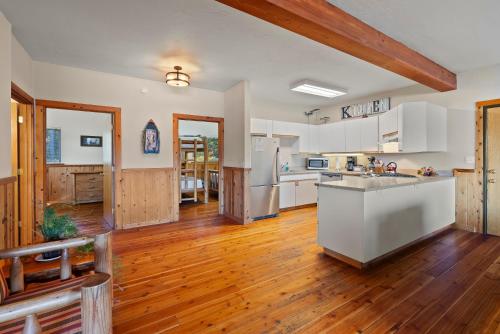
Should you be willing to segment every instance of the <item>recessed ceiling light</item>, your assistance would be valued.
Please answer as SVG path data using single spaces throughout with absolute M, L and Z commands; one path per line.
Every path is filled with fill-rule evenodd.
M 332 98 L 347 94 L 347 90 L 341 88 L 335 87 L 325 84 L 308 80 L 303 80 L 298 82 L 291 85 L 290 90 L 313 95 L 315 95 L 330 98 Z

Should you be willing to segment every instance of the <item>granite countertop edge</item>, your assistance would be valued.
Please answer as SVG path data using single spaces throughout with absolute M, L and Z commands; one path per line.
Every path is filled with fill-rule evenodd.
M 432 177 L 417 177 L 415 182 L 410 182 L 397 184 L 375 185 L 377 186 L 360 187 L 357 185 L 349 185 L 350 182 L 345 180 L 343 181 L 332 181 L 320 183 L 316 183 L 317 186 L 322 187 L 342 189 L 353 191 L 367 192 L 380 190 L 399 187 L 411 186 L 428 183 L 435 182 L 444 181 L 454 179 L 456 178 L 452 176 L 434 176 Z M 369 178 L 362 178 L 368 181 L 373 179 Z M 395 178 L 392 177 L 387 177 L 387 180 Z M 381 178 L 374 178 L 379 180 Z

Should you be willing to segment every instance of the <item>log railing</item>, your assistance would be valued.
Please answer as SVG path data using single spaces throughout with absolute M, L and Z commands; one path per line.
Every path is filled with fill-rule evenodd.
M 76 288 L 69 290 L 65 290 L 6 305 L 0 305 L 0 323 L 25 317 L 24 334 L 38 334 L 42 332 L 41 327 L 38 321 L 37 314 L 47 312 L 68 306 L 78 301 L 81 301 L 81 310 L 82 334 L 107 334 L 112 333 L 112 279 L 110 275 L 105 273 L 98 273 L 88 277 L 82 284 L 80 288 Z
M 0 259 L 12 259 L 10 270 L 10 292 L 18 292 L 24 290 L 24 272 L 21 257 L 31 255 L 57 250 L 62 250 L 60 265 L 60 276 L 61 280 L 65 280 L 71 278 L 71 263 L 69 249 L 94 243 L 95 265 L 95 271 L 112 275 L 111 240 L 111 232 L 105 233 L 90 237 L 83 237 L 37 244 L 22 247 L 0 250 Z

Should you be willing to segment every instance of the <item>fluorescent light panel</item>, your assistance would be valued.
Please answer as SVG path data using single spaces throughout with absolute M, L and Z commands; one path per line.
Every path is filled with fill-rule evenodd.
M 315 95 L 329 98 L 333 98 L 339 96 L 344 95 L 348 92 L 345 89 L 334 87 L 320 83 L 308 80 L 304 80 L 291 85 L 290 90 L 313 95 Z

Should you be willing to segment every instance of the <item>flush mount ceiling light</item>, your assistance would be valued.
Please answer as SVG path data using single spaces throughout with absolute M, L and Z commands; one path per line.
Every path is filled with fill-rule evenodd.
M 181 72 L 182 68 L 181 66 L 175 66 L 173 72 L 168 72 L 166 75 L 166 83 L 171 86 L 178 87 L 186 87 L 190 85 L 190 77 L 188 74 Z
M 341 88 L 335 87 L 317 82 L 309 80 L 303 80 L 298 82 L 291 85 L 290 88 L 293 91 L 314 95 L 330 98 L 338 97 L 347 93 L 347 90 Z

